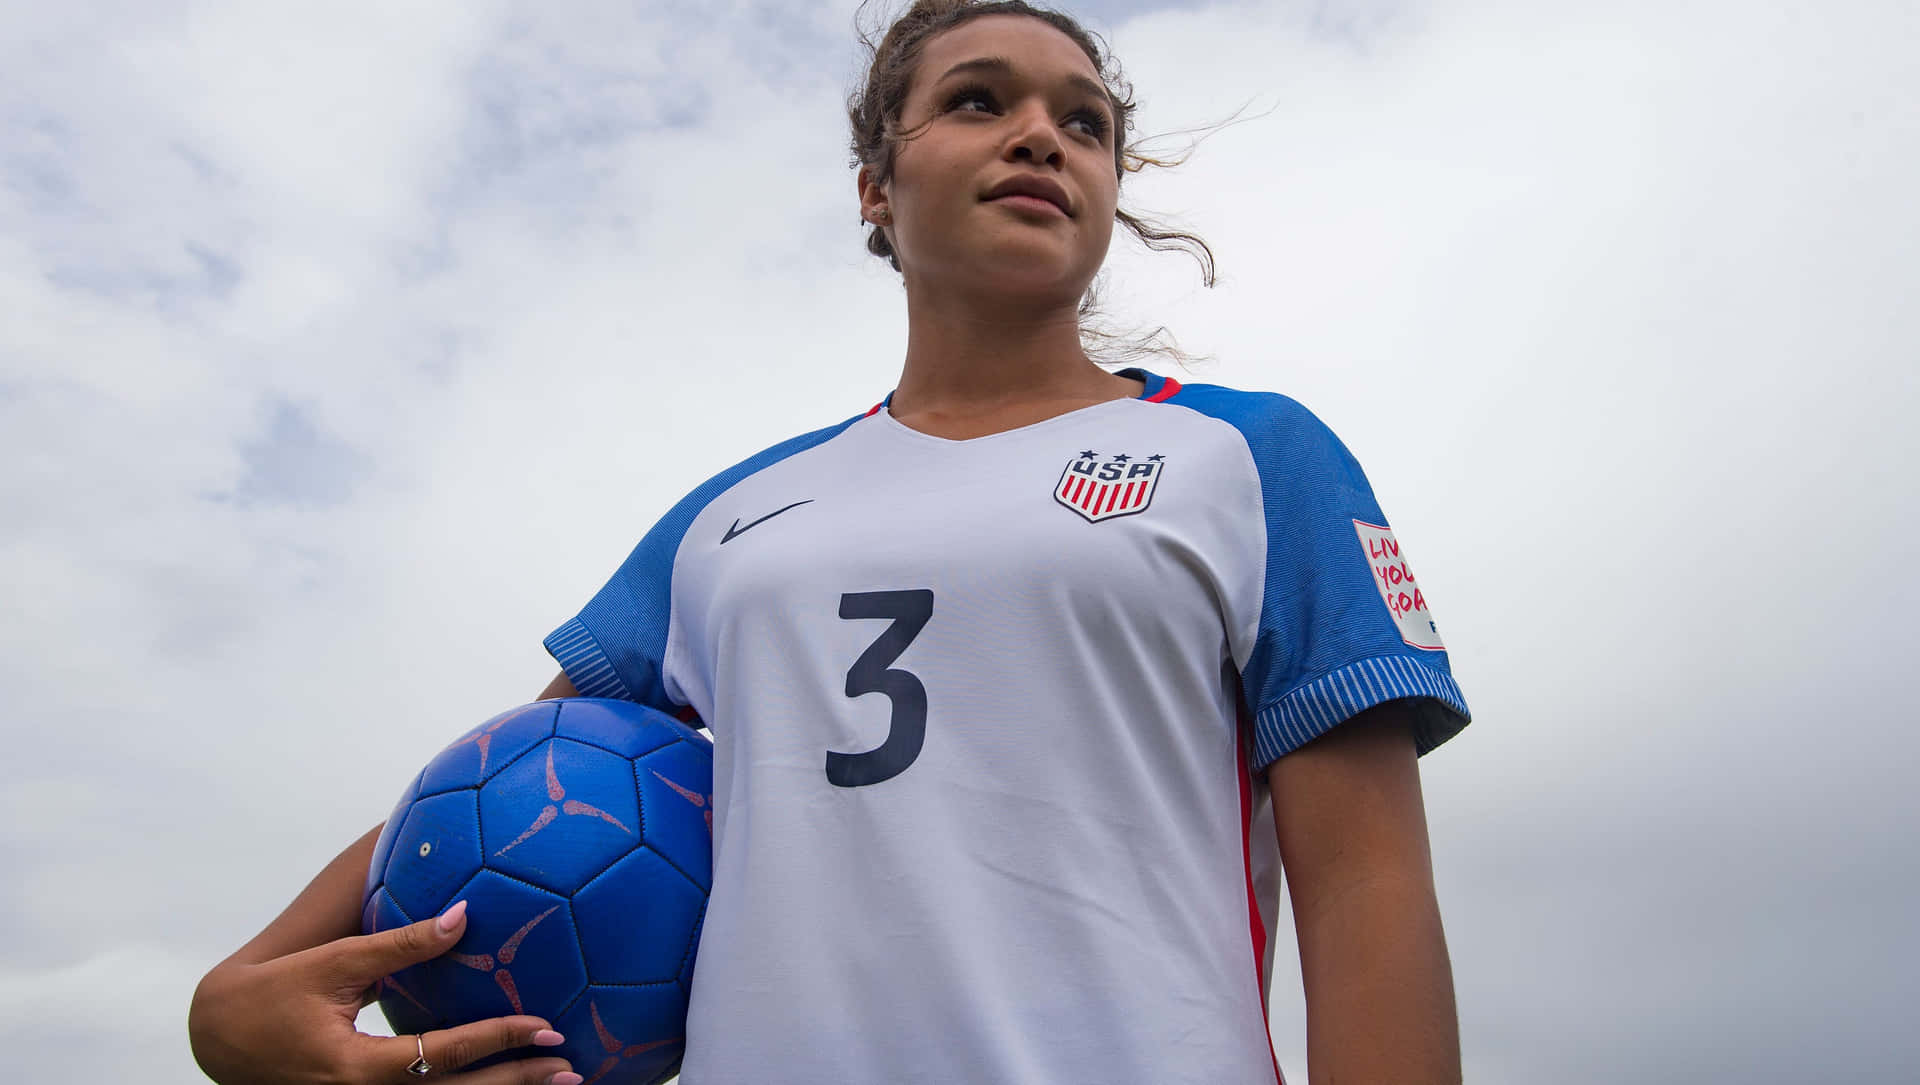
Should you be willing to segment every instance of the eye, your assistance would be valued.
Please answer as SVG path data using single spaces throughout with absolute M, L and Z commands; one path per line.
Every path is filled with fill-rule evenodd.
M 998 113 L 998 104 L 992 92 L 984 86 L 969 85 L 956 90 L 947 100 L 945 112 L 955 112 Z
M 1097 142 L 1104 140 L 1110 128 L 1110 122 L 1104 112 L 1093 108 L 1086 108 L 1075 112 L 1069 116 L 1066 122 L 1068 127 L 1077 127 L 1083 134 Z

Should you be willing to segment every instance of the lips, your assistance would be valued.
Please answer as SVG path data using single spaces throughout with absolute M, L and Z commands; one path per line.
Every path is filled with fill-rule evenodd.
M 991 201 L 1013 196 L 1023 196 L 1043 200 L 1053 205 L 1070 218 L 1072 212 L 1066 191 L 1058 183 L 1039 175 L 1026 174 L 1014 176 L 1001 182 L 988 191 L 982 200 Z

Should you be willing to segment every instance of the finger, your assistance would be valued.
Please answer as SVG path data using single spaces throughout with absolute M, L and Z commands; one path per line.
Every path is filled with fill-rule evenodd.
M 551 1085 L 581 1085 L 582 1077 L 563 1060 L 552 1058 L 531 1058 L 526 1060 L 505 1063 L 443 1079 L 445 1085 Z
M 327 944 L 336 965 L 347 980 L 357 987 L 377 982 L 381 978 L 444 953 L 456 943 L 464 930 L 467 903 L 462 899 L 439 916 L 371 935 L 349 937 Z
M 541 1017 L 513 1016 L 490 1019 L 422 1034 L 417 1045 L 413 1036 L 396 1037 L 385 1043 L 393 1057 L 381 1063 L 396 1062 L 400 1065 L 411 1065 L 424 1049 L 426 1059 L 436 1075 L 451 1074 L 477 1061 L 508 1050 L 528 1047 L 529 1058 L 565 1041 Z

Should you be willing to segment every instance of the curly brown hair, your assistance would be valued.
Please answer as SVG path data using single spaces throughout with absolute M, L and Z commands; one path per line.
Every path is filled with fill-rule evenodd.
M 868 167 L 874 182 L 882 185 L 891 178 L 898 146 L 914 133 L 901 131 L 901 115 L 924 44 L 935 36 L 958 25 L 983 16 L 1009 14 L 1039 19 L 1068 36 L 1088 57 L 1107 90 L 1116 114 L 1115 167 L 1117 179 L 1152 166 L 1172 166 L 1180 160 L 1149 156 L 1131 137 L 1136 104 L 1131 87 L 1102 40 L 1064 13 L 1018 0 L 914 0 L 910 7 L 878 33 L 863 29 L 859 37 L 870 57 L 866 79 L 847 102 L 852 131 L 852 165 Z M 1193 233 L 1176 229 L 1116 207 L 1115 219 L 1151 250 L 1185 252 L 1199 263 L 1206 287 L 1215 283 L 1214 255 L 1206 242 Z M 870 227 L 865 244 L 870 253 L 886 259 L 897 272 L 901 266 L 884 232 L 876 226 Z M 866 0 L 861 9 L 861 22 L 875 0 Z

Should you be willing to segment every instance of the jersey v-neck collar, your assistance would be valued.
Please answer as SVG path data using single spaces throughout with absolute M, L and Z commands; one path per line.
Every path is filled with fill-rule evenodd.
M 1175 379 L 1161 376 L 1140 368 L 1128 368 L 1116 372 L 1116 375 L 1143 381 L 1143 388 L 1137 396 L 1105 401 L 1069 411 L 1025 425 L 965 439 L 952 439 L 925 433 L 904 424 L 892 416 L 889 408 L 895 393 L 891 392 L 867 412 L 865 417 L 878 416 L 886 428 L 926 441 L 946 445 L 963 445 L 1035 430 L 1122 402 L 1137 400 L 1156 403 L 1165 401 L 1181 389 L 1181 384 Z

